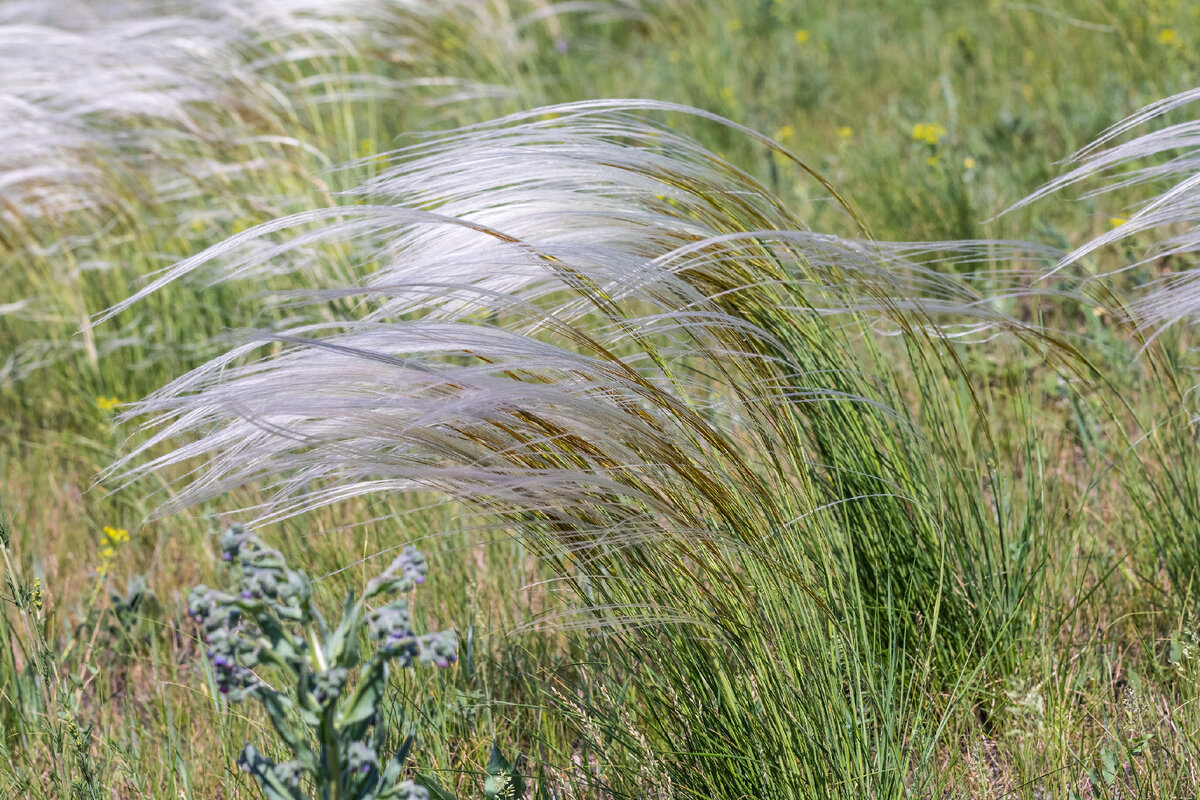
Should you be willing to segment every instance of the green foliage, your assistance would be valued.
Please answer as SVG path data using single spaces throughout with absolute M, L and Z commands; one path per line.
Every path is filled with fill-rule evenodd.
M 253 776 L 266 800 L 298 800 L 307 796 L 328 800 L 424 800 L 426 791 L 402 775 L 414 739 L 410 733 L 388 758 L 380 756 L 389 734 L 380 723 L 390 663 L 406 668 L 417 662 L 445 667 L 457 660 L 457 641 L 452 632 L 414 634 L 405 594 L 424 581 L 428 570 L 424 556 L 409 545 L 382 574 L 372 579 L 359 599 L 347 593 L 339 622 L 331 628 L 314 601 L 311 583 L 303 573 L 288 568 L 282 554 L 236 524 L 221 534 L 222 557 L 233 564 L 234 579 L 229 592 L 196 586 L 189 599 L 189 613 L 202 628 L 219 689 L 236 701 L 252 698 L 262 706 L 291 756 L 278 764 L 247 744 L 238 763 Z M 274 668 L 291 685 L 285 690 L 276 689 L 255 671 Z M 364 655 L 359 644 L 363 634 L 375 645 L 373 651 Z M 375 609 L 367 603 L 387 600 Z

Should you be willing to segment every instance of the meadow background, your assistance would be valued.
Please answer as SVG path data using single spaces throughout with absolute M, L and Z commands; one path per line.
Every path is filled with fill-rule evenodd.
M 336 289 L 384 267 L 373 242 L 332 236 L 283 253 L 288 267 L 193 272 L 92 327 L 88 321 L 145 285 L 147 276 L 281 215 L 375 201 L 442 209 L 479 183 L 483 206 L 526 176 L 480 161 L 447 168 L 435 158 L 472 143 L 417 138 L 557 103 L 635 97 L 698 107 L 765 134 L 804 163 L 743 132 L 677 109 L 616 103 L 589 119 L 563 109 L 531 112 L 522 122 L 604 139 L 593 160 L 667 188 L 577 187 L 613 217 L 623 205 L 722 235 L 778 229 L 897 242 L 991 242 L 902 247 L 904 280 L 870 276 L 879 259 L 808 237 L 706 251 L 695 282 L 722 315 L 714 330 L 669 329 L 634 341 L 664 379 L 646 387 L 645 448 L 593 419 L 561 452 L 524 438 L 522 468 L 645 470 L 599 499 L 559 485 L 575 516 L 554 517 L 531 500 L 386 491 L 307 503 L 322 484 L 360 481 L 371 470 L 315 472 L 290 487 L 300 510 L 258 528 L 336 604 L 409 542 L 428 553 L 432 577 L 414 604 L 420 620 L 459 633 L 460 662 L 448 670 L 397 673 L 387 700 L 394 725 L 418 731 L 412 766 L 466 797 L 478 796 L 491 742 L 520 754 L 532 798 L 671 797 L 1195 797 L 1200 781 L 1200 646 L 1194 597 L 1200 552 L 1200 475 L 1192 417 L 1196 365 L 1186 324 L 1152 337 L 1122 312 L 1141 284 L 1190 265 L 1188 253 L 1154 259 L 1100 281 L 1086 279 L 1138 263 L 1153 232 L 1126 238 L 1041 281 L 1058 254 L 1122 226 L 1144 186 L 1091 197 L 1073 189 L 1000 214 L 1064 170 L 1063 159 L 1145 104 L 1197 86 L 1200 6 L 1168 0 L 738 2 L 663 0 L 179 4 L 0 2 L 0 469 L 7 575 L 0 643 L 0 787 L 15 797 L 254 797 L 258 791 L 234 763 L 245 741 L 270 751 L 274 734 L 256 708 L 223 701 L 185 608 L 188 587 L 219 580 L 215 533 L 262 512 L 274 456 L 259 450 L 228 493 L 180 494 L 206 456 L 207 417 L 169 444 L 118 413 L 237 342 L 239 333 L 363 315 L 364 304 L 335 292 L 300 306 L 289 292 Z M 96 482 L 105 468 L 144 445 L 173 464 Z M 484 323 L 543 337 L 521 309 L 496 302 Z M 933 323 L 959 318 L 988 328 L 947 339 Z M 630 150 L 659 148 L 690 166 L 643 162 Z M 525 297 L 538 307 L 574 308 L 553 289 Z M 584 127 L 591 118 L 640 133 L 628 140 Z M 513 194 L 512 221 L 546 210 Z M 529 379 L 548 384 L 568 370 L 554 362 Z M 469 454 L 515 451 L 477 437 Z M 630 305 L 671 307 L 667 289 Z M 578 297 L 609 299 L 584 280 Z M 150 516 L 181 496 L 188 507 Z M 737 330 L 737 317 L 772 335 Z

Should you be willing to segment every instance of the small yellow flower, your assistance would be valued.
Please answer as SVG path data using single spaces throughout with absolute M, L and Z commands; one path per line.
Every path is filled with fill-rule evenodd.
M 35 608 L 40 610 L 43 606 L 43 602 L 44 598 L 42 584 L 40 578 L 35 578 L 30 591 L 30 598 Z
M 360 157 L 365 157 L 374 154 L 375 150 L 375 141 L 371 138 L 364 138 L 360 139 L 358 148 Z
M 725 102 L 730 103 L 734 102 L 735 95 L 734 90 L 730 87 L 723 87 L 720 93 L 721 97 Z
M 728 27 L 731 32 L 736 32 L 740 31 L 742 27 L 742 22 L 738 19 L 733 19 L 729 21 Z
M 1110 227 L 1114 229 L 1119 227 L 1123 225 L 1128 221 L 1127 218 L 1114 216 L 1109 218 L 1109 223 Z
M 101 396 L 96 399 L 96 404 L 99 409 L 103 411 L 111 411 L 122 402 L 118 398 Z
M 968 156 L 963 159 L 963 167 L 969 170 L 976 168 L 976 162 L 974 158 Z
M 110 543 L 123 543 L 129 541 L 129 535 L 127 530 L 122 528 L 114 528 L 110 526 L 104 526 L 103 531 L 104 536 Z
M 837 129 L 838 138 L 849 139 L 854 135 L 854 129 L 849 126 L 842 126 Z
M 780 142 L 786 142 L 794 138 L 795 131 L 792 125 L 785 125 L 775 132 L 774 138 Z
M 914 140 L 923 142 L 935 146 L 938 142 L 947 132 L 946 128 L 938 123 L 918 123 L 913 126 L 912 132 L 912 136 Z
M 935 166 L 939 160 L 937 156 L 931 156 L 927 158 L 927 164 L 930 166 Z
M 129 532 L 125 529 L 105 525 L 102 529 L 101 547 L 98 553 L 99 562 L 96 566 L 96 574 L 100 577 L 106 576 L 110 571 L 116 555 L 118 546 L 129 541 Z
M 1165 46 L 1177 45 L 1180 41 L 1180 38 L 1177 32 L 1173 29 L 1168 28 L 1160 31 L 1157 37 L 1158 43 Z
M 801 44 L 806 43 L 811 39 L 811 35 L 809 31 L 805 29 L 799 29 L 795 31 L 795 41 Z

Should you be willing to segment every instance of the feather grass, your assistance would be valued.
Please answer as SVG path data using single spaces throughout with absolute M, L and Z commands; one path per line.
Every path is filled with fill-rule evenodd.
M 392 154 L 394 162 L 352 194 L 358 204 L 299 214 L 261 225 L 181 262 L 99 319 L 108 319 L 200 270 L 220 282 L 312 269 L 311 248 L 350 242 L 361 266 L 354 283 L 280 298 L 311 322 L 261 333 L 137 403 L 126 418 L 147 417 L 144 440 L 110 470 L 109 477 L 183 470 L 187 480 L 165 509 L 198 502 L 254 482 L 268 488 L 268 500 L 251 511 L 264 523 L 365 494 L 433 491 L 519 530 L 574 585 L 594 623 L 624 639 L 644 726 L 663 725 L 656 743 L 680 761 L 670 779 L 695 791 L 742 796 L 896 796 L 904 787 L 937 785 L 930 757 L 945 714 L 971 692 L 983 667 L 1003 659 L 1028 624 L 1047 544 L 1043 487 L 1018 490 L 975 450 L 994 448 L 983 407 L 966 380 L 943 318 L 970 319 L 971 332 L 1032 334 L 962 279 L 934 268 L 956 248 L 966 266 L 985 254 L 965 245 L 892 245 L 813 234 L 756 180 L 648 116 L 684 108 L 643 101 L 604 101 L 546 108 L 446 134 Z M 949 705 L 931 706 L 922 688 L 931 677 L 950 694 Z M 789 731 L 764 728 L 753 715 L 766 704 L 773 723 L 796 722 Z M 884 351 L 872 326 L 883 324 L 900 344 Z M 700 716 L 677 710 L 685 692 L 699 697 Z M 757 752 L 760 769 L 729 772 Z M 334 299 L 350 312 L 329 320 L 325 311 Z M 712 726 L 745 725 L 732 738 Z M 1033 431 L 1025 455 L 1036 462 Z M 703 782 L 725 774 L 721 789 Z M 915 378 L 916 396 L 900 387 Z

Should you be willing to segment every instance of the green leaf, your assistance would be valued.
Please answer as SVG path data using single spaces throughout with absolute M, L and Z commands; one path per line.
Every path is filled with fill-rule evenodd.
M 248 610 L 261 601 L 242 601 L 237 604 L 245 613 L 253 618 L 262 633 L 270 643 L 270 648 L 262 654 L 278 657 L 282 663 L 292 663 L 303 659 L 307 648 L 306 642 L 296 640 L 284 627 L 279 624 L 269 615 L 261 612 L 261 606 L 255 611 Z
M 430 796 L 431 800 L 458 800 L 455 796 L 440 785 L 432 776 L 419 775 L 415 777 L 414 782 L 427 790 Z
M 389 788 L 400 782 L 404 765 L 414 743 L 415 737 L 411 734 L 405 738 L 400 747 L 392 756 L 382 774 L 380 782 L 384 788 L 378 796 L 384 798 Z
M 353 592 L 348 592 L 345 598 L 343 613 L 341 621 L 324 646 L 326 660 L 329 665 L 351 669 L 357 665 L 359 657 L 358 630 L 361 614 L 361 605 L 355 602 Z
M 387 679 L 387 669 L 386 660 L 376 654 L 364 671 L 353 693 L 340 707 L 337 720 L 338 726 L 351 739 L 360 739 L 370 721 L 375 718 L 384 696 Z
M 301 762 L 311 772 L 319 771 L 319 763 L 316 755 L 307 742 L 302 731 L 298 731 L 294 725 L 291 712 L 295 711 L 295 706 L 289 698 L 279 692 L 268 689 L 258 689 L 256 695 L 269 716 L 273 725 L 281 737 L 294 754 L 295 759 Z
M 526 787 L 522 776 L 515 766 L 506 759 L 495 742 L 493 742 L 489 762 L 486 770 L 487 774 L 484 783 L 484 793 L 487 800 L 519 800 L 524 797 Z
M 264 757 L 252 746 L 246 745 L 239 758 L 238 763 L 254 778 L 266 800 L 306 800 L 299 790 L 291 787 L 284 783 L 274 771 L 274 764 L 271 760 Z

